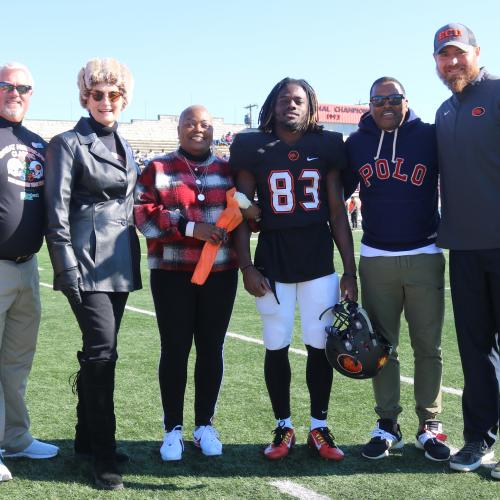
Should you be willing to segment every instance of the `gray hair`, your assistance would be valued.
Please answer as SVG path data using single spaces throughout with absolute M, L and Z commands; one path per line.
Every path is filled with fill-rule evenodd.
M 27 66 L 21 63 L 13 61 L 14 62 L 10 62 L 3 64 L 5 65 L 0 66 L 0 74 L 4 71 L 9 71 L 16 70 L 23 71 L 27 77 L 28 81 L 25 83 L 34 87 L 34 80 L 30 71 Z
M 132 99 L 134 80 L 132 75 L 128 68 L 115 59 L 111 58 L 96 58 L 88 61 L 84 67 L 78 72 L 77 83 L 79 90 L 79 98 L 81 106 L 87 109 L 87 103 L 89 94 L 93 86 L 103 83 L 111 85 L 116 85 L 123 95 L 123 110 Z

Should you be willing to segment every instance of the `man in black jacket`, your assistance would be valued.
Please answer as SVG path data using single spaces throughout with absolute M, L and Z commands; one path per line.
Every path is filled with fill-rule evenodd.
M 500 78 L 491 75 L 479 66 L 480 48 L 472 31 L 463 24 L 446 24 L 437 31 L 434 40 L 434 54 L 438 75 L 454 94 L 441 105 L 436 114 L 436 125 L 439 155 L 442 219 L 437 242 L 440 247 L 450 249 L 450 283 L 458 342 L 464 376 L 464 388 L 462 401 L 465 445 L 450 461 L 450 468 L 460 471 L 476 470 L 485 460 L 493 458 L 493 446 L 498 436 L 500 405 L 499 399 L 500 375 L 499 347 L 500 313 L 500 169 Z M 492 471 L 492 477 L 500 480 L 500 461 Z M 483 213 L 491 214 L 490 218 L 478 217 Z
M 0 449 L 5 450 L 4 457 L 49 458 L 58 454 L 58 447 L 34 439 L 29 432 L 30 420 L 24 399 L 27 380 L 35 352 L 40 316 L 39 280 L 36 255 L 43 241 L 43 213 L 44 156 L 46 144 L 43 139 L 22 126 L 22 121 L 28 109 L 34 83 L 29 70 L 19 63 L 11 63 L 0 67 L 0 292 Z M 0 482 L 13 478 L 0 459 Z

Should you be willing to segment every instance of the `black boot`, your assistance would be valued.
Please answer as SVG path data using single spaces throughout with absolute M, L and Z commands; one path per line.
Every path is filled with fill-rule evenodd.
M 77 356 L 80 366 L 80 370 L 76 374 L 73 385 L 73 391 L 77 396 L 78 399 L 76 409 L 77 422 L 75 426 L 74 450 L 76 457 L 83 459 L 92 459 L 93 455 L 90 438 L 90 434 L 88 430 L 86 412 L 84 392 L 82 388 L 81 373 L 83 352 L 78 350 Z M 115 455 L 115 459 L 117 463 L 126 463 L 130 461 L 129 456 L 125 453 L 116 450 Z
M 80 374 L 85 403 L 85 411 L 88 431 L 90 436 L 91 450 L 94 457 L 94 477 L 96 486 L 101 489 L 112 490 L 123 489 L 122 477 L 118 469 L 115 456 L 116 452 L 115 432 L 116 428 L 113 399 L 114 387 L 115 362 L 99 361 L 97 362 L 83 362 Z
M 80 365 L 80 369 L 76 374 L 73 386 L 73 391 L 76 395 L 78 400 L 77 399 L 76 413 L 77 421 L 75 428 L 74 450 L 76 455 L 91 455 L 90 437 L 87 426 L 85 411 L 85 406 L 84 393 L 82 389 L 81 372 L 82 363 L 81 359 L 83 354 L 82 351 L 77 351 L 77 357 Z

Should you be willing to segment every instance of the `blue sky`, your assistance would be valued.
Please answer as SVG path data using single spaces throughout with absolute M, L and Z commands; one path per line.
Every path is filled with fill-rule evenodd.
M 213 115 L 222 117 L 229 122 L 242 123 L 246 104 L 256 104 L 260 107 L 274 84 L 285 76 L 307 79 L 317 91 L 320 102 L 352 104 L 366 102 L 370 85 L 378 76 L 389 75 L 400 79 L 406 88 L 411 107 L 426 121 L 433 121 L 436 108 L 450 94 L 435 74 L 432 43 L 435 31 L 448 22 L 463 22 L 474 31 L 481 47 L 481 62 L 493 73 L 500 74 L 499 41 L 500 0 L 468 2 L 441 0 L 401 1 L 317 0 L 178 1 L 160 0 L 85 0 L 25 0 L 4 5 L 2 17 L 3 62 L 16 60 L 28 65 L 34 74 L 36 86 L 27 118 L 48 119 L 76 119 L 86 112 L 79 106 L 76 82 L 77 72 L 88 59 L 95 57 L 115 57 L 130 67 L 136 80 L 134 100 L 121 116 L 121 120 L 155 118 L 159 114 L 177 114 L 190 104 L 199 103 L 206 105 Z

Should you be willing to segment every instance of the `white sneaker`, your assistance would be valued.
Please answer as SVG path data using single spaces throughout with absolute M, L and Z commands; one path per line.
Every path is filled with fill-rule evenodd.
M 12 452 L 4 451 L 4 457 L 13 458 L 20 458 L 43 459 L 52 458 L 58 454 L 59 450 L 57 446 L 34 439 L 30 445 L 22 451 L 18 452 Z
M 184 444 L 182 434 L 182 426 L 178 425 L 173 430 L 169 432 L 165 432 L 164 437 L 163 443 L 160 449 L 161 457 L 163 461 L 174 461 L 181 460 L 184 449 Z
M 201 449 L 202 453 L 206 456 L 216 456 L 222 454 L 222 444 L 219 438 L 218 433 L 215 428 L 210 425 L 205 426 L 200 426 L 195 429 L 193 433 L 194 442 L 195 446 Z
M 11 480 L 12 476 L 9 470 L 4 464 L 1 459 L 1 451 L 3 450 L 0 450 L 0 482 L 5 481 Z

